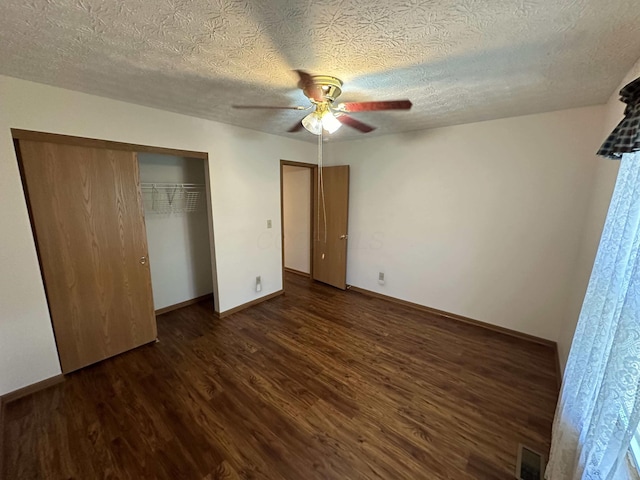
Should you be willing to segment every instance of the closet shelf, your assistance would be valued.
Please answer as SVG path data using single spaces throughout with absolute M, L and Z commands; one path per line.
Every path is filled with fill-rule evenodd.
M 200 211 L 204 208 L 205 184 L 197 184 L 155 183 L 141 183 L 141 189 L 145 213 L 161 214 L 182 213 L 190 213 Z

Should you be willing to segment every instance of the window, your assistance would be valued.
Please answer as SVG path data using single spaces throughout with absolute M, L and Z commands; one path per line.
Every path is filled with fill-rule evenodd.
M 640 370 L 635 367 L 640 361 L 640 354 L 635 339 L 640 338 L 640 304 L 637 300 L 640 296 L 640 152 L 623 157 L 598 251 L 585 297 L 566 368 L 562 391 L 554 425 L 554 438 L 547 470 L 547 478 L 577 478 L 576 471 L 584 472 L 580 478 L 618 478 L 638 477 L 636 467 L 627 473 L 618 462 L 625 457 L 625 467 L 635 460 L 640 465 L 640 438 L 635 421 L 640 413 Z M 565 460 L 574 458 L 578 451 L 580 463 Z M 617 419 L 612 426 L 611 418 Z M 630 448 L 631 437 L 634 446 Z
M 638 472 L 640 473 L 640 426 L 634 436 L 631 442 L 630 451 L 633 464 Z

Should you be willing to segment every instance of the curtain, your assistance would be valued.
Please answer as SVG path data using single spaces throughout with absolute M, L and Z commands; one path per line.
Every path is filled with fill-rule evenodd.
M 598 152 L 598 155 L 614 159 L 621 159 L 624 154 L 634 152 L 640 151 L 640 77 L 625 86 L 620 92 L 620 100 L 627 104 L 625 111 L 625 117 L 605 141 Z
M 545 478 L 551 480 L 611 480 L 625 477 L 626 457 L 632 437 L 640 420 L 640 153 L 623 155 L 618 176 L 566 368 L 563 385 L 554 420 L 551 452 Z

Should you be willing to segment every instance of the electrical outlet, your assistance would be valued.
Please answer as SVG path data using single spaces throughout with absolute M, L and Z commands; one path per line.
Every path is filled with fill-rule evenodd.
M 267 221 L 267 228 L 270 229 L 272 228 L 272 221 L 273 220 L 269 219 Z
M 262 289 L 261 280 L 261 276 L 257 276 L 256 279 L 256 292 L 260 292 Z
M 384 272 L 379 272 L 378 283 L 382 285 L 384 285 L 385 281 L 385 276 Z

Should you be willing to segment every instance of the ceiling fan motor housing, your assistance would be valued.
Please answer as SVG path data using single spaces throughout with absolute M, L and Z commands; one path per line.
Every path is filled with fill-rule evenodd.
M 330 76 L 318 75 L 316 76 L 312 76 L 313 86 L 304 89 L 303 92 L 310 100 L 316 103 L 327 102 L 331 103 L 340 96 L 342 92 L 341 88 L 343 84 L 340 79 Z

